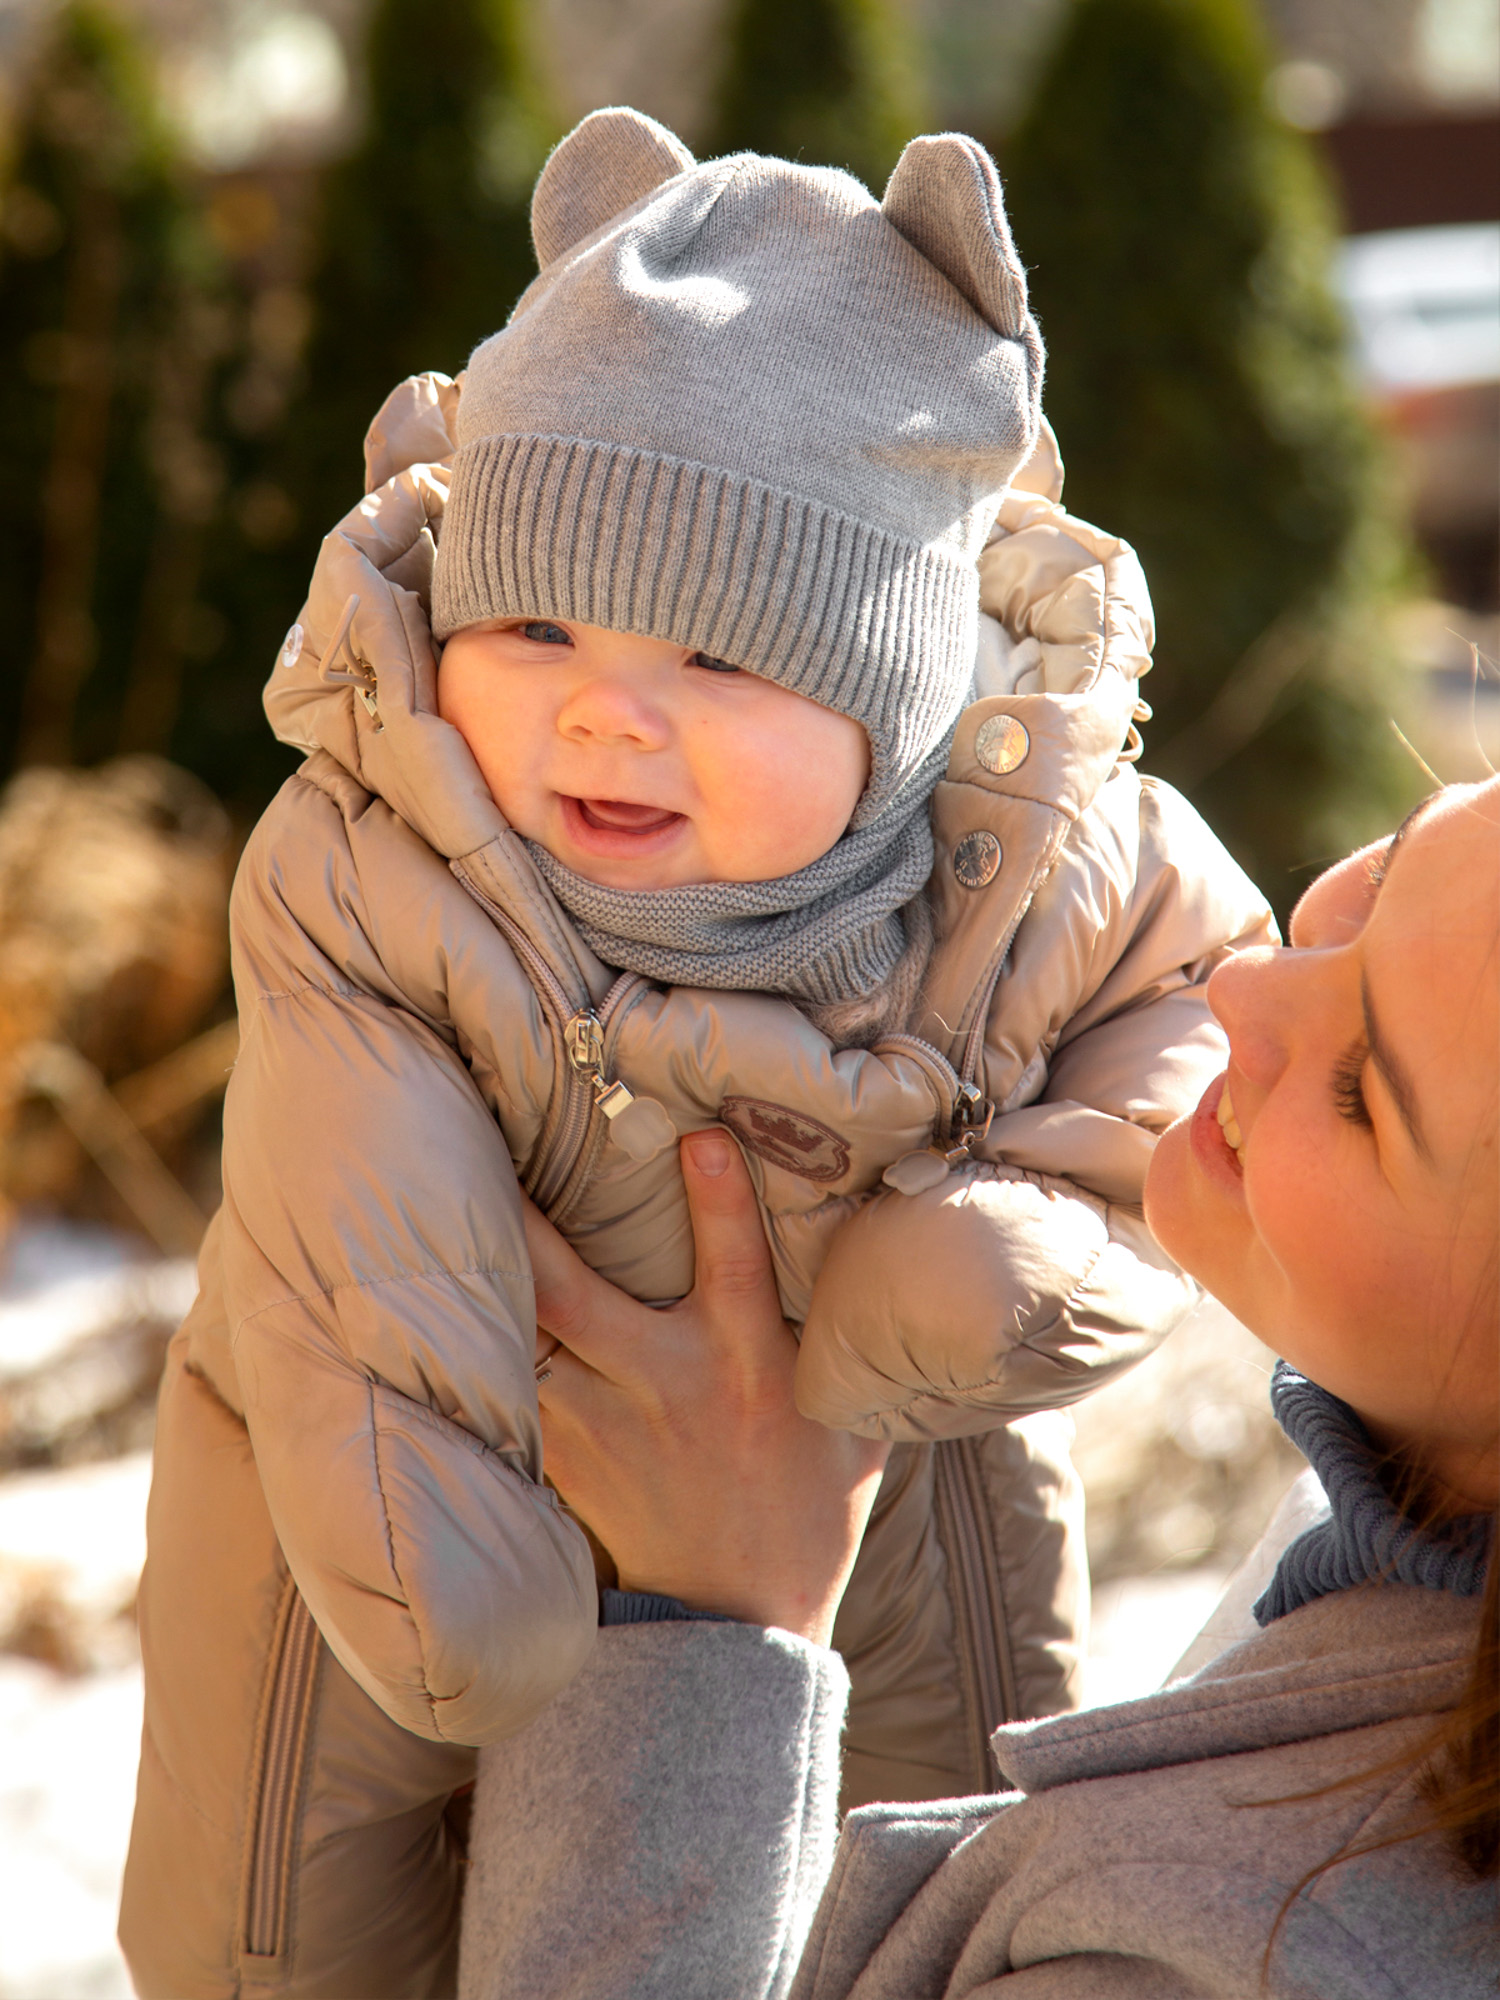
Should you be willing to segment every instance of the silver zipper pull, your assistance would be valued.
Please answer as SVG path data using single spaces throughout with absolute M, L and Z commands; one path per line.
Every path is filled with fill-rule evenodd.
M 907 1153 L 886 1169 L 882 1177 L 884 1183 L 905 1195 L 914 1196 L 942 1184 L 954 1170 L 970 1162 L 973 1147 L 986 1137 L 996 1110 L 975 1084 L 962 1082 L 957 1087 L 948 1148 L 935 1144 L 924 1150 Z
M 653 1098 L 638 1098 L 622 1080 L 606 1078 L 603 1067 L 604 1030 L 600 1021 L 591 1010 L 583 1010 L 566 1021 L 564 1030 L 567 1052 L 572 1068 L 589 1080 L 597 1107 L 610 1122 L 611 1136 L 629 1156 L 642 1162 L 650 1159 L 676 1140 L 676 1131 L 666 1110 Z
M 986 1137 L 995 1114 L 995 1107 L 973 1082 L 961 1082 L 958 1089 L 952 1126 L 958 1143 L 965 1155 Z
M 614 1120 L 635 1101 L 634 1094 L 621 1080 L 608 1080 L 603 1071 L 603 1028 L 596 1015 L 586 1009 L 570 1018 L 565 1028 L 569 1060 L 576 1071 L 588 1078 L 593 1089 L 596 1104 L 608 1120 Z
M 602 1061 L 603 1040 L 602 1024 L 590 1009 L 575 1014 L 566 1022 L 564 1031 L 569 1059 L 574 1069 L 583 1074 L 592 1076 L 599 1068 Z
M 971 1159 L 973 1148 L 986 1137 L 995 1114 L 995 1107 L 972 1082 L 959 1082 L 950 1132 L 950 1145 L 942 1155 L 951 1169 L 964 1165 Z

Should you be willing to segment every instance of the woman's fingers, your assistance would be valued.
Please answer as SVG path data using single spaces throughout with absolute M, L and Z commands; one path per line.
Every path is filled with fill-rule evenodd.
M 685 1137 L 680 1150 L 695 1242 L 695 1297 L 732 1309 L 736 1302 L 753 1307 L 778 1299 L 771 1256 L 750 1177 L 739 1148 L 723 1129 L 711 1128 Z M 754 1313 L 730 1314 L 735 1326 L 763 1324 Z
M 613 1555 L 622 1587 L 660 1591 L 688 1603 L 826 1640 L 879 1479 L 885 1447 L 822 1428 L 799 1415 L 791 1395 L 796 1342 L 783 1317 L 769 1249 L 747 1167 L 729 1133 L 708 1129 L 683 1140 L 681 1156 L 696 1245 L 696 1286 L 677 1306 L 661 1312 L 641 1307 L 588 1271 L 542 1224 L 533 1230 L 547 1326 L 567 1343 L 549 1362 L 540 1397 L 548 1470 L 566 1501 Z
M 737 1145 L 723 1131 L 713 1127 L 682 1140 L 681 1156 L 695 1239 L 695 1288 L 683 1306 L 691 1316 L 706 1315 L 716 1335 L 740 1345 L 760 1334 L 774 1306 L 774 1321 L 779 1324 L 780 1312 L 772 1263 L 751 1181 Z M 644 1335 L 658 1353 L 668 1337 L 661 1313 L 633 1303 L 588 1267 L 554 1227 L 528 1201 L 524 1218 L 535 1283 L 538 1328 L 595 1368 L 612 1376 L 652 1367 L 640 1343 Z M 550 1344 L 538 1339 L 538 1363 L 550 1352 Z
M 535 1283 L 539 1361 L 551 1350 L 540 1336 L 543 1332 L 595 1366 L 607 1369 L 609 1352 L 641 1324 L 631 1313 L 649 1319 L 650 1309 L 636 1305 L 590 1269 L 530 1201 L 524 1202 L 524 1221 Z

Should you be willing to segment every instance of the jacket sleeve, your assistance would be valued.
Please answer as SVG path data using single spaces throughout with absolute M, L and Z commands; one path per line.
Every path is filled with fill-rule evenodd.
M 805 1415 L 873 1436 L 914 1440 L 976 1433 L 1038 1409 L 1073 1403 L 1148 1354 L 1196 1301 L 1197 1289 L 1154 1244 L 1140 1211 L 1146 1172 L 1159 1133 L 1194 1106 L 1225 1058 L 1224 1040 L 1206 1005 L 1206 979 L 1230 950 L 1275 939 L 1265 902 L 1186 803 L 1166 787 L 1132 781 L 1082 820 L 1021 925 L 990 1016 L 991 1068 L 1016 1039 L 1015 1019 L 1034 1009 L 1025 1034 L 1036 1051 L 996 1117 L 976 1163 L 915 1197 L 884 1190 L 836 1233 L 813 1293 L 798 1363 L 797 1400 Z M 1128 840 L 1130 870 L 1092 868 L 1089 848 Z M 1111 904 L 1096 888 L 1128 871 L 1131 893 Z M 1063 921 L 1070 906 L 1088 917 Z
M 270 1514 L 292 1573 L 332 1651 L 359 1685 L 397 1722 L 425 1737 L 480 1745 L 521 1726 L 578 1671 L 596 1636 L 596 1586 L 585 1540 L 544 1486 L 533 1376 L 534 1304 L 519 1192 L 508 1149 L 436 1007 L 406 1006 L 381 984 L 359 917 L 359 882 L 332 803 L 296 779 L 294 839 L 276 810 L 252 843 L 236 889 L 232 924 L 243 1039 L 225 1110 L 223 1265 L 236 1375 Z M 451 880 L 433 856 L 435 895 Z
M 594 2000 L 659 2000 L 659 1996 L 735 1995 L 740 2000 L 778 2000 L 786 1993 L 829 1868 L 837 1831 L 839 1740 L 849 1682 L 838 1655 L 786 1633 L 732 1622 L 660 1622 L 607 1629 L 582 1675 L 529 1728 L 480 1757 L 460 1953 L 460 2000 L 558 2000 L 587 1993 Z

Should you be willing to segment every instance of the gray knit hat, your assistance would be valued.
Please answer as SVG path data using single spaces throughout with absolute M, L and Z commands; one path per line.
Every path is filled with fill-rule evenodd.
M 850 175 L 745 153 L 698 165 L 671 132 L 631 109 L 593 112 L 553 151 L 534 192 L 531 223 L 541 271 L 503 329 L 473 353 L 458 410 L 458 447 L 432 591 L 435 636 L 493 616 L 546 615 L 658 637 L 727 659 L 861 722 L 872 742 L 873 772 L 853 825 L 869 825 L 909 780 L 927 776 L 971 685 L 976 638 L 977 560 L 1001 492 L 1037 437 L 1043 357 L 991 158 L 974 140 L 954 134 L 919 138 L 906 147 L 880 204 Z

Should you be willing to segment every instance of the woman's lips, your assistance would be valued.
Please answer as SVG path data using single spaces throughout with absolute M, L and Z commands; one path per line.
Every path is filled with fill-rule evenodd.
M 559 794 L 566 836 L 581 852 L 602 857 L 617 858 L 651 853 L 670 844 L 687 822 L 684 815 L 667 809 L 625 801 L 581 798 Z
M 1209 1085 L 1191 1119 L 1190 1132 L 1193 1155 L 1203 1171 L 1215 1182 L 1233 1190 L 1238 1197 L 1243 1195 L 1243 1169 L 1239 1158 L 1228 1142 L 1217 1115 L 1226 1085 L 1226 1075 L 1220 1073 Z

